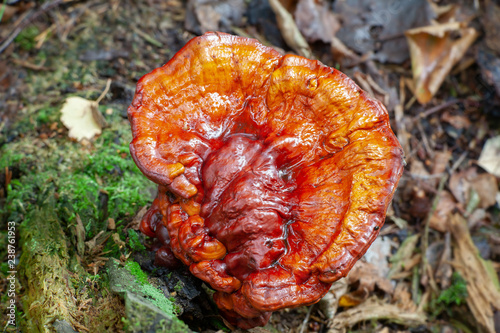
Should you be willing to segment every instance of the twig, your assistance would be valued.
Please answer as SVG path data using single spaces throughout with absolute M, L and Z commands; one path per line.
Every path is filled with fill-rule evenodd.
M 379 42 L 383 42 L 391 40 L 405 38 L 405 37 L 404 33 L 397 33 L 385 37 L 377 38 L 376 41 Z
M 464 160 L 467 154 L 463 153 L 459 158 L 452 166 L 448 172 L 443 175 L 439 183 L 437 191 L 432 203 L 431 209 L 428 214 L 425 221 L 424 234 L 422 238 L 422 263 L 421 268 L 422 274 L 422 278 L 427 277 L 427 272 L 426 268 L 428 264 L 426 252 L 428 247 L 428 241 L 430 225 L 430 220 L 436 209 L 442 192 L 447 181 L 450 175 L 452 175 Z
M 97 104 L 101 103 L 100 102 L 105 96 L 109 90 L 110 89 L 111 81 L 113 80 L 109 79 L 108 78 L 105 89 L 104 90 L 101 94 L 96 101 Z
M 440 111 L 448 107 L 458 103 L 461 100 L 455 99 L 449 101 L 431 108 L 419 114 L 418 117 L 415 118 L 414 121 L 424 118 L 430 115 Z
M 399 88 L 400 101 L 398 105 L 396 105 L 394 109 L 398 140 L 400 141 L 404 151 L 406 158 L 408 158 L 410 154 L 410 148 L 408 140 L 408 134 L 404 120 L 404 111 L 405 91 L 404 87 L 405 87 L 404 81 L 400 79 L 400 90 Z
M 417 122 L 416 125 L 421 135 L 423 146 L 424 144 L 424 149 L 425 149 L 429 157 L 434 158 L 435 154 L 432 148 L 431 147 L 429 140 L 424 130 L 421 122 Z
M 147 42 L 157 47 L 162 47 L 163 45 L 162 43 L 148 34 L 139 29 L 134 26 L 132 27 L 134 31 L 135 32 Z
M 443 177 L 444 173 L 432 174 L 428 175 L 412 173 L 413 172 L 405 172 L 406 177 L 405 178 L 417 179 L 428 180 L 437 179 Z
M 304 321 L 302 323 L 301 328 L 299 332 L 300 333 L 304 333 L 308 322 L 311 315 L 312 310 L 314 307 L 314 305 L 311 305 L 309 308 L 305 318 L 304 317 Z
M 80 6 L 74 10 L 71 14 L 71 15 L 70 19 L 63 24 L 63 30 L 61 35 L 60 38 L 62 42 L 66 42 L 68 36 L 75 23 L 85 12 L 90 6 L 94 4 L 95 3 L 89 2 L 85 4 Z
M 428 242 L 430 225 L 430 221 L 432 216 L 436 210 L 442 192 L 445 184 L 448 179 L 448 175 L 446 172 L 442 177 L 438 186 L 437 192 L 432 202 L 431 208 L 426 218 L 425 222 L 424 233 L 422 239 L 422 258 L 421 269 L 422 275 L 421 279 L 428 277 L 427 271 L 427 267 L 428 263 L 427 256 Z
M 51 25 L 51 26 L 42 32 L 37 36 L 36 36 L 34 40 L 37 42 L 35 48 L 38 50 L 42 47 L 46 39 L 50 32 L 51 32 L 55 29 L 56 25 L 54 24 Z
M 18 28 L 17 26 L 14 30 L 5 40 L 0 46 L 0 54 L 7 48 L 22 30 L 22 28 L 20 25 Z M 29 16 L 32 11 L 29 11 L 25 13 L 23 20 L 27 17 Z
M 466 150 L 455 162 L 452 166 L 451 170 L 454 171 L 458 168 L 467 156 L 468 154 Z
M 12 60 L 14 63 L 26 68 L 28 68 L 37 71 L 43 71 L 50 70 L 50 68 L 43 66 L 43 63 L 40 65 L 33 64 L 29 62 L 19 59 L 12 59 Z
M 19 34 L 22 30 L 37 18 L 44 13 L 49 10 L 61 4 L 64 0 L 53 0 L 53 1 L 45 3 L 37 10 L 28 11 L 22 19 L 17 27 L 15 27 L 11 34 L 6 38 L 0 46 L 0 55 L 6 49 Z
M 416 101 L 417 100 L 415 95 L 413 96 L 412 96 L 408 102 L 404 105 L 404 110 L 409 110 L 413 105 Z

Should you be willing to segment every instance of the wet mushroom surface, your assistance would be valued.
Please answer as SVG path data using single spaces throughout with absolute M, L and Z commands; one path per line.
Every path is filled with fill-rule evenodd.
M 385 219 L 385 214 L 403 170 L 403 152 L 390 127 L 388 113 L 381 103 L 371 98 L 344 74 L 317 61 L 293 55 L 282 55 L 252 39 L 211 32 L 193 39 L 166 64 L 141 78 L 128 113 L 133 133 L 130 149 L 136 164 L 149 179 L 158 184 L 158 196 L 141 223 L 141 229 L 147 236 L 159 238 L 162 245 L 156 252 L 156 264 L 165 266 L 188 265 L 191 273 L 215 289 L 214 300 L 229 323 L 242 328 L 265 325 L 274 310 L 316 303 L 329 290 L 331 283 L 346 275 L 375 239 Z

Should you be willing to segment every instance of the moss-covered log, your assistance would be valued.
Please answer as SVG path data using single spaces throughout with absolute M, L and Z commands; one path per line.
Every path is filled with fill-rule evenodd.
M 22 301 L 26 318 L 23 331 L 28 332 L 54 332 L 53 324 L 57 320 L 74 324 L 74 314 L 76 310 L 74 291 L 68 269 L 70 259 L 64 233 L 60 223 L 55 213 L 56 209 L 53 200 L 47 200 L 44 204 L 32 211 L 23 223 L 21 230 L 22 253 L 19 265 L 20 280 L 25 289 Z

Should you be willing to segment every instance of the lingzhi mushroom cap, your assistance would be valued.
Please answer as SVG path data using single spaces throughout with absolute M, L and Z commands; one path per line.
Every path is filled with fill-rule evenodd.
M 156 254 L 156 264 L 171 266 L 183 262 L 192 273 L 215 289 L 214 299 L 225 318 L 232 324 L 242 328 L 264 325 L 272 312 L 282 308 L 313 304 L 325 295 L 333 282 L 346 275 L 376 238 L 403 170 L 403 151 L 390 127 L 388 113 L 381 103 L 371 98 L 344 74 L 319 62 L 294 55 L 282 55 L 252 39 L 210 32 L 188 42 L 168 63 L 141 78 L 128 113 L 134 135 L 130 147 L 133 159 L 146 177 L 158 184 L 158 196 L 141 223 L 141 229 L 146 235 L 159 238 L 161 245 Z

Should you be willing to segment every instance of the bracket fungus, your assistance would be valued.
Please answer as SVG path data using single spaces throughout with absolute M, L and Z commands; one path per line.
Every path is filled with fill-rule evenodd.
M 159 238 L 162 245 L 155 256 L 158 265 L 186 264 L 193 274 L 215 289 L 214 299 L 225 318 L 236 327 L 249 328 L 265 324 L 274 310 L 316 303 L 325 295 L 334 281 L 346 275 L 354 264 L 366 251 L 378 234 L 403 169 L 403 151 L 390 127 L 388 113 L 381 103 L 371 98 L 344 74 L 319 62 L 294 55 L 282 55 L 252 39 L 210 32 L 188 42 L 168 63 L 141 78 L 128 113 L 133 133 L 130 149 L 137 166 L 149 179 L 158 184 L 158 196 L 140 224 L 142 232 L 148 236 Z

